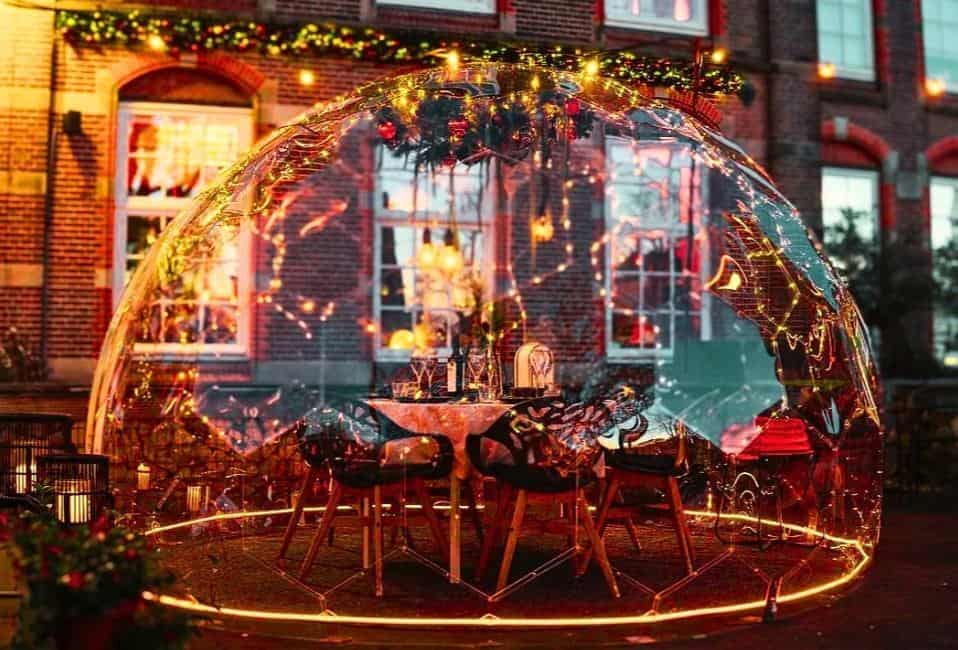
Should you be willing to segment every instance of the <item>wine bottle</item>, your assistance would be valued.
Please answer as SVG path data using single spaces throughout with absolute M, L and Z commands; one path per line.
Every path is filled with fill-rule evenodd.
M 458 336 L 454 336 L 452 340 L 452 353 L 447 362 L 447 391 L 450 396 L 457 397 L 461 396 L 463 392 L 464 360 Z

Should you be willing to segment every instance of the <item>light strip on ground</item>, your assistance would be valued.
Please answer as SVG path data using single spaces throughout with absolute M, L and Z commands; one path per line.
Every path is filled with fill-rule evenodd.
M 590 617 L 514 618 L 487 615 L 479 617 L 396 617 L 341 615 L 328 612 L 308 613 L 211 606 L 191 600 L 149 592 L 142 592 L 146 600 L 200 614 L 269 621 L 324 623 L 394 627 L 532 628 L 593 627 L 651 624 L 684 619 L 745 612 L 764 608 L 767 601 L 761 600 L 661 613 L 647 612 L 639 615 Z M 778 603 L 797 602 L 835 589 L 858 577 L 871 560 L 860 541 L 840 537 L 795 524 L 783 523 L 785 529 L 813 536 L 821 536 L 830 541 L 855 548 L 861 555 L 860 561 L 847 573 L 835 579 L 796 592 L 780 595 Z M 292 509 L 218 514 L 154 529 L 145 533 L 150 535 L 169 530 L 217 520 L 277 515 L 291 513 Z M 718 517 L 724 520 L 758 523 L 758 518 L 745 515 L 688 510 L 687 515 L 702 517 Z M 303 509 L 310 512 L 323 510 L 322 506 Z

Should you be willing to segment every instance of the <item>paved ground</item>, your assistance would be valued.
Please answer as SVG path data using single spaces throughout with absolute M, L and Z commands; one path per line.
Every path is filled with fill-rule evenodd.
M 432 634 L 350 630 L 326 631 L 321 638 L 264 638 L 211 628 L 192 644 L 191 650 L 249 650 L 261 648 L 308 649 L 327 646 L 345 646 L 413 648 L 418 647 L 601 647 L 658 644 L 689 650 L 778 650 L 820 648 L 860 648 L 919 649 L 958 648 L 958 510 L 940 504 L 933 508 L 888 506 L 876 562 L 865 578 L 850 595 L 820 607 L 771 624 L 753 624 L 704 637 L 681 640 L 651 637 L 649 631 L 618 629 L 573 636 L 562 633 L 510 635 L 493 635 L 438 632 Z

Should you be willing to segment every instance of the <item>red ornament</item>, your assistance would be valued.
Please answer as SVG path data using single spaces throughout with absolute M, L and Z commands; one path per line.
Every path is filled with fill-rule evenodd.
M 566 111 L 567 115 L 572 116 L 578 115 L 580 111 L 580 104 L 578 100 L 574 99 L 569 99 L 566 103 Z
M 468 127 L 468 123 L 462 116 L 448 121 L 447 125 L 451 136 L 461 138 L 465 136 Z
M 378 125 L 377 130 L 378 133 L 381 138 L 386 141 L 391 141 L 396 137 L 397 129 L 394 123 L 389 120 Z
M 447 167 L 451 167 L 456 164 L 457 160 L 454 154 L 448 154 L 442 161 L 442 165 Z
M 63 582 L 70 588 L 76 590 L 82 588 L 85 581 L 82 573 L 75 571 L 67 574 L 64 578 Z

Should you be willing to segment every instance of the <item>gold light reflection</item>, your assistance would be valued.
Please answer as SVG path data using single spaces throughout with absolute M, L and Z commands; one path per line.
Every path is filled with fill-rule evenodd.
M 725 605 L 662 612 L 648 611 L 641 614 L 617 616 L 569 617 L 499 617 L 492 615 L 477 617 L 403 617 L 340 615 L 327 610 L 318 613 L 295 612 L 212 606 L 188 599 L 144 591 L 141 596 L 149 601 L 191 612 L 247 619 L 315 623 L 332 622 L 350 625 L 378 625 L 392 627 L 534 628 L 583 627 L 598 627 L 662 623 L 671 621 L 765 609 L 767 602 L 763 599 Z M 813 538 L 820 537 L 838 546 L 849 548 L 858 553 L 859 559 L 847 572 L 837 578 L 816 584 L 799 591 L 780 595 L 776 602 L 783 604 L 804 600 L 836 589 L 857 578 L 872 560 L 860 541 L 833 535 L 807 526 L 782 522 L 783 529 Z M 204 523 L 241 518 L 273 516 L 292 513 L 292 508 L 270 510 L 224 513 L 176 523 L 146 531 L 145 535 L 150 536 Z M 759 519 L 750 515 L 690 510 L 685 510 L 687 516 L 759 524 Z M 322 507 L 304 508 L 305 512 L 323 511 Z

